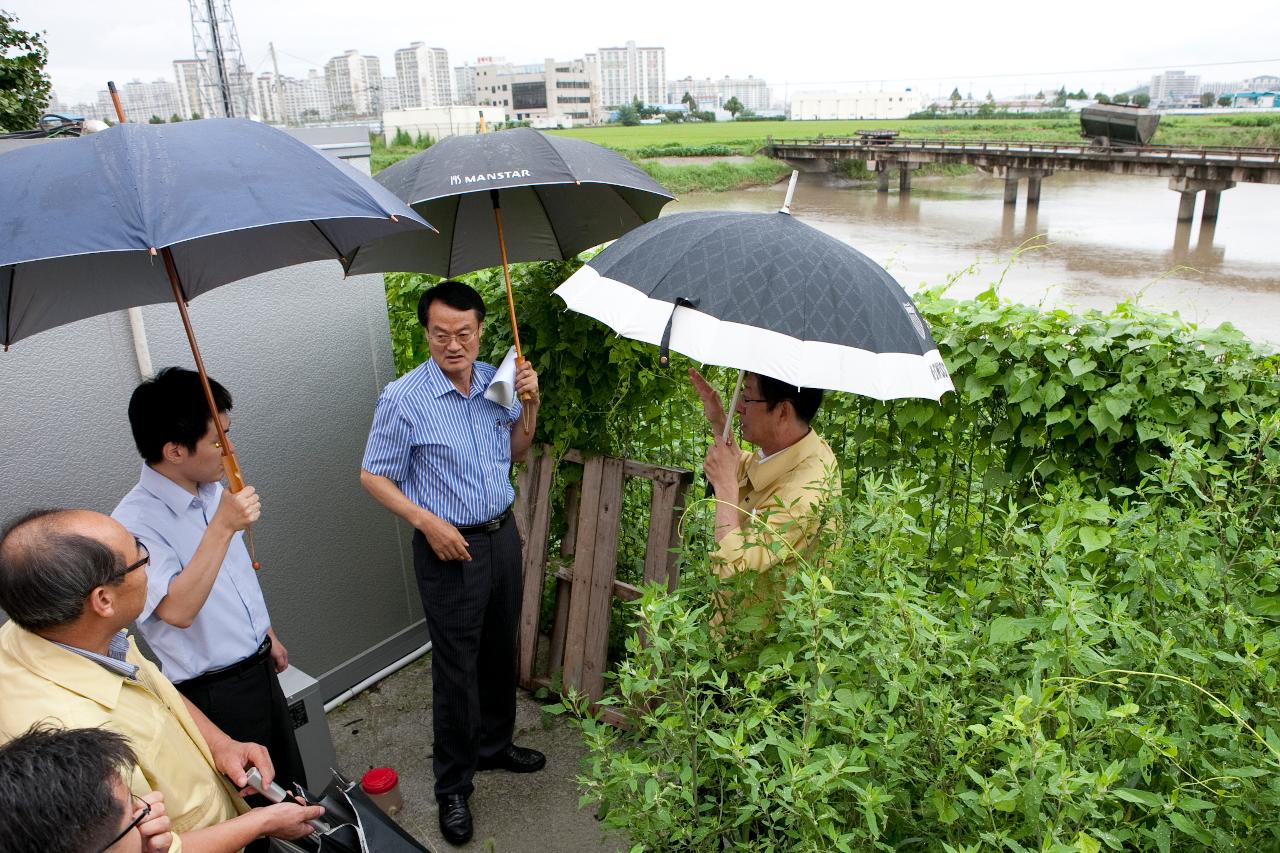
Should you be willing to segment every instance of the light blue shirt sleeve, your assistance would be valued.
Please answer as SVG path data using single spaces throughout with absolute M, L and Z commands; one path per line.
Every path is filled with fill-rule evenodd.
M 367 441 L 362 467 L 371 473 L 388 478 L 397 483 L 403 483 L 408 477 L 410 463 L 412 426 L 408 419 L 402 414 L 400 404 L 387 389 L 381 394 L 375 408 L 374 418 Z

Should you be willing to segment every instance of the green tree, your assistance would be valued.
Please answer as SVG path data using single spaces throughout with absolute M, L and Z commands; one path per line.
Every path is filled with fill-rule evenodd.
M 1214 93 L 1210 92 L 1203 92 L 1200 97 L 1200 105 L 1203 107 L 1211 107 L 1214 105 L 1216 98 Z
M 640 116 L 639 111 L 633 103 L 629 103 L 618 108 L 618 116 L 617 121 L 624 126 L 637 126 L 640 122 Z
M 1111 103 L 1111 98 L 1107 94 L 1102 92 L 1097 92 L 1094 97 L 1095 101 L 1101 104 L 1106 104 Z
M 1043 90 L 1039 90 L 1035 96 L 1036 99 L 1041 100 L 1045 100 L 1045 94 Z
M 159 116 L 152 114 L 148 120 L 148 123 L 153 124 L 161 124 L 165 123 L 165 120 Z
M 743 112 L 744 106 L 736 96 L 733 96 L 724 103 L 723 108 L 730 113 L 732 117 L 736 118 L 739 113 Z
M 688 107 L 689 111 L 691 114 L 698 111 L 698 101 L 693 97 L 689 91 L 685 91 L 680 102 Z
M 986 95 L 985 100 L 989 103 L 993 103 L 994 99 L 993 94 L 991 90 L 989 90 Z
M 962 100 L 962 96 L 960 92 L 956 86 L 948 98 L 954 103 Z
M 199 112 L 193 112 L 191 116 L 191 120 L 198 120 L 202 119 L 202 114 Z
M 1133 96 L 1132 100 L 1135 105 L 1139 107 L 1145 108 L 1149 106 L 1151 101 L 1149 94 L 1145 93 L 1140 93 Z
M 1230 94 L 1224 94 L 1217 99 L 1217 106 L 1228 107 L 1232 106 L 1233 98 Z
M 1113 103 L 1121 105 L 1128 104 L 1130 101 L 1130 96 L 1126 93 L 1117 93 L 1112 99 Z
M 48 58 L 48 51 L 42 33 L 29 33 L 17 27 L 18 20 L 15 15 L 0 8 L 0 131 L 18 131 L 34 128 L 47 108 L 51 86 L 50 78 L 44 71 Z
M 170 117 L 168 121 L 171 123 L 176 123 L 184 121 L 175 111 Z

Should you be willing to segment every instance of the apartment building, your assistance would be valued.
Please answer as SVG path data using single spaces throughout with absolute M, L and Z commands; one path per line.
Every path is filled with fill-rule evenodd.
M 407 47 L 396 50 L 394 57 L 396 78 L 399 84 L 399 101 L 403 109 L 430 108 L 450 105 L 454 102 L 453 87 L 447 50 L 437 47 L 428 47 L 422 42 L 413 42 Z
M 454 68 L 454 103 L 458 105 L 475 105 L 477 97 L 476 88 L 476 68 L 468 63 Z
M 700 110 L 714 110 L 722 107 L 725 102 L 736 97 L 745 108 L 756 112 L 769 110 L 769 91 L 766 81 L 752 77 L 736 78 L 726 76 L 719 79 L 706 78 L 698 79 L 688 77 L 668 82 L 666 103 L 676 104 L 681 103 L 686 91 L 694 98 Z
M 629 41 L 622 47 L 602 47 L 596 53 L 599 70 L 600 100 L 604 107 L 615 107 L 632 102 L 636 97 L 648 104 L 662 103 L 667 95 L 665 47 L 637 47 L 635 41 Z
M 176 114 L 185 119 L 181 111 L 178 89 L 173 82 L 165 79 L 158 79 L 151 82 L 135 80 L 123 84 L 118 90 L 123 110 L 127 119 L 133 122 L 147 122 L 154 116 L 166 121 Z M 108 90 L 100 90 L 97 96 L 97 112 L 115 121 L 117 116 Z
M 348 50 L 341 55 L 331 58 L 325 65 L 325 77 L 334 118 L 378 115 L 381 111 L 381 88 L 382 78 L 379 58 L 372 56 L 361 56 L 357 50 Z

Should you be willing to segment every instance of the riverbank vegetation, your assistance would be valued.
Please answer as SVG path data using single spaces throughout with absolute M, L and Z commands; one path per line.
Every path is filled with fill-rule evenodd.
M 717 122 L 696 124 L 591 127 L 549 132 L 584 139 L 619 150 L 631 151 L 671 144 L 686 146 L 725 145 L 742 154 L 755 153 L 769 138 L 807 138 L 819 136 L 854 136 L 858 130 L 894 130 L 906 138 L 936 138 L 1077 143 L 1081 141 L 1078 117 L 1055 117 L 1031 117 L 1004 119 L 932 119 L 906 120 Z M 1247 147 L 1280 147 L 1280 113 L 1244 113 L 1199 116 L 1172 115 L 1163 117 L 1153 143 L 1164 145 L 1227 145 Z
M 651 589 L 623 615 L 634 626 L 613 678 L 614 704 L 634 721 L 627 731 L 599 725 L 580 704 L 568 702 L 593 750 L 579 782 L 607 825 L 624 829 L 639 850 L 1040 850 L 1044 851 L 1274 849 L 1280 844 L 1280 581 L 1279 358 L 1260 352 L 1230 326 L 1205 330 L 1127 302 L 1108 312 L 1046 311 L 1005 302 L 994 287 L 972 300 L 952 300 L 943 287 L 915 296 L 957 385 L 941 404 L 829 395 L 815 425 L 840 458 L 845 489 L 823 548 L 790 577 L 775 631 L 763 637 L 751 611 L 720 634 L 710 630 L 709 507 L 701 502 L 686 512 L 679 590 Z M 537 440 L 699 470 L 706 426 L 679 362 L 661 370 L 655 348 L 617 337 L 592 320 L 566 311 L 550 291 L 581 262 L 518 265 L 514 275 L 525 350 L 540 371 L 544 399 Z M 424 277 L 387 277 L 398 365 L 426 354 L 412 314 Z M 626 507 L 618 577 L 636 582 L 648 502 Z M 498 316 L 505 310 L 500 273 L 469 275 Z M 482 357 L 499 358 L 511 341 L 504 322 L 487 330 Z M 712 370 L 721 387 L 730 387 L 729 371 Z

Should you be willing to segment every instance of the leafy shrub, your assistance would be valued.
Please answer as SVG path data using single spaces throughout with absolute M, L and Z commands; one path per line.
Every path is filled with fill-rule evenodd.
M 634 728 L 621 730 L 596 723 L 581 703 L 570 702 L 588 742 L 583 801 L 598 803 L 606 825 L 630 831 L 636 851 L 803 850 L 1109 850 L 1274 849 L 1280 844 L 1280 726 L 1276 667 L 1280 657 L 1275 500 L 1280 471 L 1276 416 L 1239 421 L 1218 461 L 1186 437 L 1171 437 L 1171 452 L 1132 488 L 1095 500 L 1069 475 L 1060 478 L 1027 507 L 991 502 L 971 509 L 993 519 L 992 536 L 944 569 L 937 565 L 920 521 L 927 488 L 908 478 L 865 477 L 822 554 L 791 577 L 775 635 L 762 643 L 735 624 L 719 635 L 707 627 L 713 588 L 700 548 L 685 552 L 680 590 L 647 589 L 635 615 L 648 643 L 629 640 L 629 656 L 616 671 L 617 696 L 606 701 L 628 711 Z

